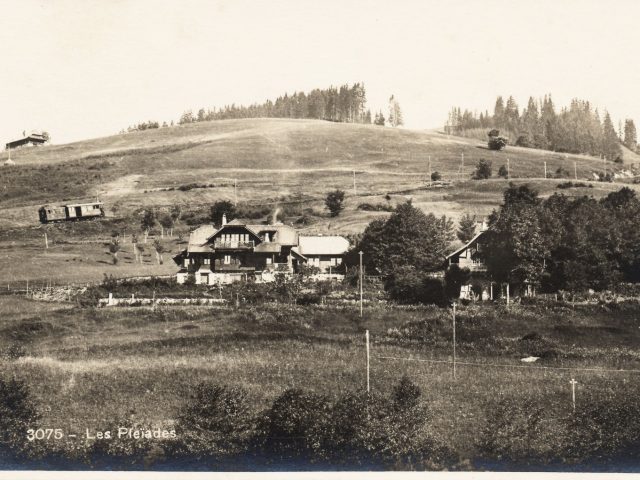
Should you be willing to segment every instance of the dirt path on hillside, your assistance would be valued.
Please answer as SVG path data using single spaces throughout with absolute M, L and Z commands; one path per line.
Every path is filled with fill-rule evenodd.
M 107 197 L 116 196 L 122 196 L 134 193 L 138 190 L 138 184 L 143 176 L 140 174 L 131 174 L 117 179 L 101 186 L 100 191 L 101 196 Z

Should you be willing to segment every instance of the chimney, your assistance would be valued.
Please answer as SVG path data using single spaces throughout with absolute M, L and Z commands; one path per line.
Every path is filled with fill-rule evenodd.
M 223 213 L 222 222 L 222 226 L 225 226 L 227 224 L 227 220 L 226 213 Z

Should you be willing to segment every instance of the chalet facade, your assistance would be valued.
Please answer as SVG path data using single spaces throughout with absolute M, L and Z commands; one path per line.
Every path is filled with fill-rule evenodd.
M 453 265 L 458 265 L 461 269 L 466 268 L 471 272 L 470 283 L 461 287 L 460 296 L 461 299 L 471 299 L 476 295 L 473 291 L 473 284 L 478 285 L 481 289 L 481 293 L 478 292 L 482 300 L 487 300 L 493 297 L 492 285 L 488 276 L 483 254 L 484 242 L 486 238 L 486 225 L 483 223 L 480 228 L 480 232 L 473 237 L 470 241 L 446 257 L 445 269 L 449 268 Z
M 23 136 L 22 138 L 6 143 L 5 148 L 6 150 L 10 150 L 22 147 L 29 146 L 37 146 L 45 144 L 49 140 L 42 134 L 33 133 Z
M 173 258 L 180 269 L 177 275 L 177 283 L 183 283 L 190 278 L 194 279 L 195 283 L 211 285 L 244 280 L 263 282 L 274 281 L 278 273 L 288 275 L 298 272 L 304 265 L 317 267 L 320 276 L 341 277 L 334 271 L 340 266 L 349 247 L 349 242 L 342 237 L 324 236 L 302 236 L 292 227 L 279 223 L 272 225 L 246 224 L 238 220 L 227 222 L 223 218 L 223 225 L 217 229 L 212 225 L 205 225 L 198 228 L 191 233 L 187 248 Z

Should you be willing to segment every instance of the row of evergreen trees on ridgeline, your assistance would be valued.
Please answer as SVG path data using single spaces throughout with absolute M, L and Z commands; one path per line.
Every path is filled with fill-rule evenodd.
M 605 111 L 604 119 L 601 120 L 598 110 L 593 108 L 588 101 L 573 99 L 569 107 L 563 107 L 558 113 L 550 95 L 546 95 L 541 101 L 530 97 L 526 108 L 520 113 L 518 105 L 511 95 L 505 103 L 500 95 L 496 101 L 493 116 L 487 111 L 479 114 L 455 107 L 451 110 L 444 130 L 450 134 L 465 136 L 470 129 L 499 129 L 503 135 L 508 136 L 511 143 L 521 146 L 570 153 L 577 153 L 601 156 L 611 161 L 622 161 L 621 143 L 633 151 L 638 151 L 637 135 L 635 125 L 632 119 L 626 119 L 623 130 L 621 122 L 617 133 L 609 113 Z
M 265 103 L 246 106 L 228 105 L 222 108 L 206 110 L 202 108 L 195 114 L 190 110 L 184 112 L 179 120 L 179 124 L 203 121 L 248 118 L 278 118 L 319 119 L 337 122 L 354 123 L 372 123 L 371 111 L 366 109 L 366 93 L 364 84 L 356 83 L 350 86 L 346 84 L 337 88 L 332 86 L 327 89 L 315 89 L 308 93 L 298 92 L 278 97 L 274 102 L 268 99 Z

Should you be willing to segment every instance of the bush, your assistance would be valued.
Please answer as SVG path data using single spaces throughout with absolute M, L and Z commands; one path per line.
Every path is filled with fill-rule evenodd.
M 471 271 L 467 268 L 460 268 L 458 264 L 453 264 L 446 270 L 444 279 L 445 283 L 445 291 L 447 298 L 451 300 L 458 299 L 460 296 L 461 285 L 467 284 L 471 277 Z
M 442 175 L 437 171 L 433 171 L 431 175 L 431 180 L 434 181 L 439 181 L 442 179 Z
M 327 436 L 331 437 L 330 404 L 326 397 L 298 389 L 288 389 L 274 401 L 270 409 L 265 412 L 258 424 L 258 432 L 253 441 L 254 447 L 263 458 L 278 462 L 306 462 L 327 458 L 324 449 Z
M 399 303 L 410 304 L 421 303 L 441 305 L 446 304 L 443 284 L 440 280 L 429 277 L 415 268 L 410 266 L 403 266 L 395 269 L 386 279 L 384 287 L 391 299 Z
M 377 204 L 366 203 L 362 203 L 357 206 L 358 210 L 367 211 L 383 211 L 390 212 L 394 211 L 394 207 L 392 205 L 379 203 Z
M 325 199 L 325 204 L 330 213 L 331 217 L 335 217 L 339 215 L 343 208 L 343 204 L 345 195 L 344 191 L 338 189 L 328 193 Z
M 494 150 L 498 151 L 503 149 L 507 144 L 507 139 L 503 137 L 491 137 L 488 142 L 488 147 L 490 150 Z
M 509 177 L 509 173 L 505 165 L 501 165 L 499 168 L 498 172 L 498 176 L 503 178 L 508 179 Z
M 230 455 L 241 453 L 246 447 L 248 441 L 254 434 L 254 414 L 249 405 L 247 392 L 239 387 L 232 387 L 202 382 L 196 386 L 187 403 L 179 416 L 177 425 L 180 441 L 180 448 L 183 454 L 195 456 L 205 455 L 217 457 L 226 457 Z
M 495 402 L 489 403 L 486 407 L 486 423 L 482 430 L 476 445 L 479 457 L 485 461 L 498 462 L 509 465 L 540 465 L 551 462 L 558 453 L 558 436 L 554 435 L 551 429 L 544 429 L 542 424 L 544 410 L 538 399 L 518 397 L 504 397 Z
M 528 135 L 524 134 L 523 135 L 519 135 L 516 141 L 516 146 L 525 147 L 525 148 L 529 148 L 532 146 L 530 141 Z
M 490 160 L 480 159 L 476 165 L 476 169 L 472 177 L 473 179 L 477 180 L 481 180 L 490 178 L 492 174 L 492 163 Z
M 20 458 L 34 452 L 35 444 L 27 441 L 27 429 L 38 428 L 39 416 L 29 390 L 25 382 L 15 378 L 0 377 L 0 458 Z
M 592 394 L 588 391 L 581 392 L 575 413 L 567 421 L 567 436 L 564 451 L 568 459 L 581 464 L 604 463 L 611 463 L 622 465 L 631 463 L 636 465 L 640 459 L 640 393 L 635 386 L 622 386 L 618 385 L 613 389 L 608 389 L 606 396 Z

